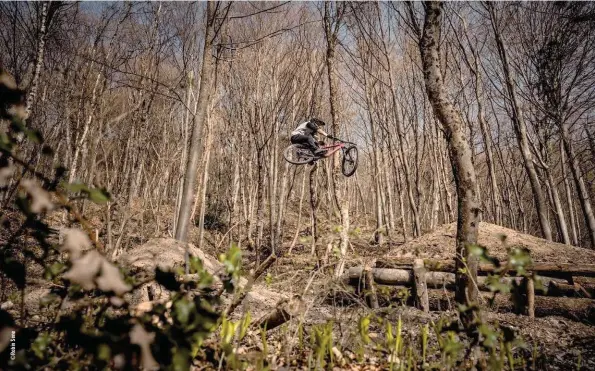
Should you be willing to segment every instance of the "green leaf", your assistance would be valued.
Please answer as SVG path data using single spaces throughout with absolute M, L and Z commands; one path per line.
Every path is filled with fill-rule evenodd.
M 312 238 L 311 236 L 301 236 L 300 235 L 299 240 L 301 244 L 306 244 L 311 242 Z
M 386 336 L 387 348 L 390 349 L 392 349 L 394 343 L 394 339 L 395 340 L 393 335 L 392 326 L 390 322 L 388 321 L 387 320 L 385 324 L 386 330 L 385 329 Z
M 191 274 L 203 272 L 203 263 L 201 259 L 195 256 L 190 256 L 190 260 L 189 261 L 190 265 L 190 269 L 189 270 Z
M 93 202 L 97 204 L 101 204 L 110 201 L 111 196 L 110 195 L 108 191 L 103 188 L 95 188 L 88 191 L 89 195 L 89 199 Z
M 516 270 L 518 275 L 524 275 L 526 271 L 525 268 L 532 264 L 532 259 L 530 255 L 529 250 L 523 247 L 513 247 L 509 252 L 509 264 Z
M 467 246 L 468 254 L 471 255 L 481 258 L 485 256 L 486 254 L 486 250 L 484 247 L 474 244 Z
M 39 303 L 40 307 L 47 307 L 53 303 L 57 302 L 60 298 L 58 295 L 50 293 L 51 294 L 46 295 L 41 298 Z
M 4 132 L 0 132 L 0 149 L 10 152 L 11 152 L 14 145 L 14 144 L 7 134 Z
M 545 286 L 543 281 L 540 276 L 536 275 L 533 276 L 534 284 L 534 289 L 537 291 L 542 291 L 547 292 L 547 288 Z
M 241 252 L 239 248 L 235 245 L 230 248 L 226 254 L 220 254 L 220 260 L 224 265 L 226 277 L 223 278 L 223 283 L 226 291 L 231 293 L 234 289 L 236 284 L 240 277 L 241 263 Z
M 51 343 L 51 339 L 48 333 L 43 333 L 39 334 L 37 338 L 35 340 L 32 345 L 32 349 L 37 357 L 41 359 L 43 359 L 48 345 Z
M 18 133 L 22 132 L 30 140 L 35 143 L 43 143 L 43 139 L 41 134 L 39 130 L 30 129 L 26 126 L 22 120 L 13 119 L 10 125 L 11 128 L 14 132 Z
M 463 348 L 463 344 L 460 343 L 455 337 L 455 333 L 451 331 L 449 331 L 444 346 L 444 352 L 454 358 Z
M 44 274 L 44 278 L 51 281 L 52 280 L 58 276 L 66 270 L 65 264 L 64 264 L 60 262 L 56 262 L 51 265 L 46 267 Z
M 505 293 L 510 293 L 511 289 L 510 284 L 500 281 L 500 277 L 491 275 L 489 276 L 488 276 L 486 280 L 486 284 L 492 292 Z
M 91 201 L 95 203 L 100 204 L 110 201 L 111 197 L 110 193 L 104 188 L 91 188 L 84 184 L 80 182 L 76 182 L 72 183 L 62 184 L 62 185 L 67 191 L 75 193 L 81 193 L 87 196 Z
M 481 324 L 478 329 L 481 334 L 484 336 L 483 345 L 489 348 L 495 348 L 498 344 L 498 333 L 495 331 L 490 327 L 484 324 Z
M 224 265 L 226 272 L 231 275 L 238 274 L 241 264 L 241 251 L 238 247 L 234 245 L 229 249 L 227 253 L 220 256 L 220 260 Z
M 36 130 L 28 130 L 25 132 L 29 140 L 30 140 L 34 143 L 38 144 L 43 143 L 43 138 L 40 131 Z
M 486 262 L 492 264 L 497 267 L 500 265 L 499 260 L 489 255 L 486 247 L 481 245 L 473 244 L 467 246 L 467 251 L 470 256 L 474 256 L 479 258 L 481 261 Z
M 236 330 L 238 325 L 232 321 L 228 320 L 229 319 L 224 318 L 221 324 L 221 332 L 220 330 L 221 343 L 224 345 L 231 344 L 232 341 Z
M 84 184 L 79 182 L 75 182 L 73 183 L 67 183 L 62 185 L 66 190 L 75 193 L 83 192 L 84 191 L 88 191 L 88 187 Z
M 525 248 L 522 248 L 516 247 L 510 250 L 510 263 L 514 266 L 520 266 L 520 265 L 524 266 L 530 264 L 532 261 L 529 251 Z
M 270 286 L 273 280 L 273 276 L 269 273 L 271 272 L 267 272 L 267 275 L 265 277 L 265 282 L 267 286 Z
M 190 369 L 189 359 L 190 361 L 189 353 L 188 349 L 182 348 L 175 348 L 172 363 L 172 367 L 174 371 L 186 371 Z
M 361 318 L 360 319 L 358 325 L 359 332 L 360 336 L 365 344 L 368 344 L 371 340 L 369 336 L 370 317 L 369 316 L 365 316 Z
M 362 230 L 358 227 L 357 227 L 350 231 L 349 230 L 349 235 L 353 237 L 357 237 L 357 236 L 361 235 Z
M 239 339 L 241 342 L 247 333 L 249 326 L 251 322 L 251 315 L 249 311 L 248 311 L 241 320 L 240 325 Z
M 183 325 L 187 325 L 190 319 L 191 313 L 194 309 L 194 303 L 189 301 L 185 298 L 182 298 L 174 303 L 174 307 L 176 319 Z
M 100 344 L 97 348 L 97 358 L 106 362 L 109 362 L 111 357 L 111 351 L 110 347 L 106 344 Z

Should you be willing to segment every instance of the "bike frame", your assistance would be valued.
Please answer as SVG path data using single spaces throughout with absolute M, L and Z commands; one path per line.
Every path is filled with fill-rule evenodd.
M 323 157 L 325 158 L 331 156 L 335 153 L 341 149 L 345 148 L 346 144 L 343 142 L 337 142 L 339 143 L 335 143 L 328 145 L 321 146 L 320 148 L 323 149 L 327 150 L 327 151 Z

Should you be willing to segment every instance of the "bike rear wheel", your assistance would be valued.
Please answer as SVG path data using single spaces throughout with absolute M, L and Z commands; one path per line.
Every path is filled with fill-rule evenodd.
M 348 177 L 352 176 L 355 172 L 357 168 L 358 162 L 358 154 L 357 147 L 353 146 L 345 149 L 344 151 L 342 163 L 342 172 L 344 176 Z
M 308 148 L 302 145 L 298 144 L 292 144 L 284 150 L 284 156 L 285 160 L 292 164 L 299 165 L 307 164 L 312 162 L 318 158 L 313 155 L 312 151 Z

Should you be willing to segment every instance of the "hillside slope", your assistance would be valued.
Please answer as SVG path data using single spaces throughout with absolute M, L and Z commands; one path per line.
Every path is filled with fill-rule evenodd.
M 511 247 L 523 247 L 529 250 L 534 261 L 541 261 L 565 263 L 584 263 L 595 262 L 595 251 L 587 249 L 557 243 L 549 242 L 544 239 L 500 226 L 483 222 L 479 225 L 479 244 L 487 248 L 490 255 L 503 259 L 507 257 L 507 250 Z M 450 223 L 439 227 L 435 230 L 418 238 L 391 249 L 387 255 L 392 257 L 407 256 L 415 256 L 423 258 L 448 259 L 453 258 L 455 253 L 456 223 Z

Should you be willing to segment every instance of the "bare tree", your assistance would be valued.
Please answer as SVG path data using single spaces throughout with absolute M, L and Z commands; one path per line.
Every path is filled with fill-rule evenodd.
M 212 55 L 212 51 L 213 41 L 216 36 L 216 25 L 217 6 L 212 2 L 207 2 L 205 16 L 205 23 L 206 25 L 200 77 L 200 87 L 198 93 L 198 99 L 196 115 L 192 117 L 193 128 L 190 143 L 188 161 L 186 167 L 179 212 L 177 216 L 177 225 L 175 238 L 186 242 L 191 214 L 194 203 L 198 164 L 200 155 L 202 126 L 207 118 L 209 104 L 214 86 L 213 86 L 215 67 L 215 61 Z
M 339 95 L 336 67 L 336 59 L 335 55 L 339 32 L 346 9 L 346 4 L 342 3 L 335 3 L 334 5 L 327 1 L 325 4 L 323 21 L 324 25 L 326 44 L 326 62 L 329 91 L 329 97 L 331 117 L 331 131 L 334 136 L 340 136 L 341 125 L 340 120 L 337 100 Z M 340 261 L 335 270 L 335 276 L 339 278 L 343 273 L 349 240 L 349 201 L 347 198 L 346 182 L 341 179 L 339 172 L 339 165 L 336 157 L 333 157 L 332 172 L 332 178 L 335 201 L 340 213 L 341 226 L 340 233 L 340 252 L 341 256 Z
M 467 303 L 476 301 L 478 292 L 476 283 L 478 262 L 477 258 L 470 254 L 470 246 L 477 244 L 478 235 L 481 212 L 475 170 L 472 160 L 471 150 L 465 129 L 459 113 L 455 110 L 446 93 L 443 76 L 441 71 L 440 40 L 440 33 L 442 26 L 442 2 L 426 2 L 425 6 L 426 14 L 420 46 L 426 90 L 435 115 L 443 126 L 448 143 L 450 157 L 457 189 L 458 205 L 457 242 L 456 252 L 457 280 L 456 300 L 461 303 Z M 467 273 L 461 273 L 460 269 L 465 268 Z
M 523 157 L 523 162 L 529 178 L 541 229 L 544 238 L 549 241 L 552 241 L 552 234 L 547 215 L 547 209 L 543 193 L 535 166 L 535 160 L 529 144 L 527 129 L 524 116 L 520 104 L 518 100 L 517 93 L 507 55 L 506 46 L 501 36 L 500 26 L 494 5 L 491 3 L 486 3 L 490 16 L 491 23 L 502 68 L 504 80 L 508 94 L 517 141 Z

